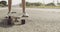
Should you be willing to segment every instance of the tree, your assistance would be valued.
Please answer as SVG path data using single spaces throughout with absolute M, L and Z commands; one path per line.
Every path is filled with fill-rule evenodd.
M 1 1 L 2 4 L 6 6 L 7 4 L 7 2 L 5 1 Z
M 60 3 L 58 3 L 56 4 L 60 6 Z
M 38 2 L 36 3 L 32 3 L 26 2 L 26 6 L 41 6 L 43 4 Z
M 53 3 L 50 3 L 46 4 L 46 6 L 55 6 L 55 4 Z
M 28 2 L 26 2 L 26 6 L 30 6 L 30 3 Z
M 5 7 L 3 6 L 7 6 L 7 2 L 5 1 L 0 1 L 0 6 Z
M 40 6 L 44 4 L 38 2 L 34 3 L 26 2 L 26 6 Z M 19 5 L 22 6 L 22 4 Z
M 43 4 L 41 3 L 33 3 L 34 6 L 41 6 Z

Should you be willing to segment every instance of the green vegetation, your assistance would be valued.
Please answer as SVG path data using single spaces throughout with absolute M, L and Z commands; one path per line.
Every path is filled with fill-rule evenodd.
M 34 3 L 26 2 L 26 7 L 30 8 L 28 7 L 33 8 L 60 8 L 60 4 L 59 2 L 58 4 L 59 6 L 56 6 L 53 2 L 46 4 L 40 3 L 38 2 Z M 21 7 L 21 4 L 20 5 Z
M 25 6 L 28 8 L 60 8 L 60 6 Z
M 39 3 L 32 3 L 26 2 L 26 6 L 41 6 L 43 4 L 38 2 Z
M 59 5 L 60 5 L 60 3 L 56 3 Z
M 47 6 L 57 6 L 53 3 L 49 3 L 47 4 L 45 5 Z

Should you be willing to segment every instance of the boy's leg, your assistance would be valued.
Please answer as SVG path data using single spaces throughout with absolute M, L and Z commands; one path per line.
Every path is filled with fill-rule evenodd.
M 11 10 L 11 6 L 12 0 L 8 0 L 8 22 L 7 20 L 8 25 L 11 25 L 12 19 L 10 15 L 9 14 Z
M 9 9 L 8 14 L 9 14 L 11 10 L 11 8 L 12 0 L 8 0 L 8 11 Z
M 23 16 L 21 17 L 28 17 L 28 15 L 25 10 L 26 4 L 25 0 L 22 0 L 22 4 L 23 12 Z
M 25 3 L 26 5 L 25 0 L 22 0 L 22 3 L 23 13 L 25 13 Z

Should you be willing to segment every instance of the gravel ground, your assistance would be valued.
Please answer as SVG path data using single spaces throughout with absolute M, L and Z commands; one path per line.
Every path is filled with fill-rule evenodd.
M 8 26 L 4 24 L 7 24 L 3 22 L 5 22 L 4 18 L 5 20 L 4 16 L 5 17 L 8 11 L 8 9 L 6 8 L 0 8 L 0 32 L 60 32 L 60 10 L 59 12 L 60 9 L 46 9 L 34 8 L 27 8 L 26 11 L 29 15 L 28 19 L 26 19 L 26 24 L 22 25 L 16 25 Z M 18 8 L 12 8 L 12 11 L 17 11 L 15 12 L 21 13 L 22 11 L 21 7 L 20 9 Z

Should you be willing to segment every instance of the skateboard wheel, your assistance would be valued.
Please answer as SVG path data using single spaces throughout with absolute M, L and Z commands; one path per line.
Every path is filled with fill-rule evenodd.
M 22 19 L 21 22 L 21 24 L 25 24 L 25 19 Z

